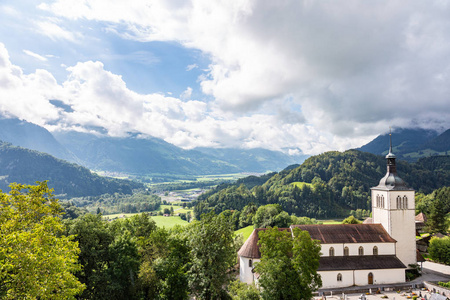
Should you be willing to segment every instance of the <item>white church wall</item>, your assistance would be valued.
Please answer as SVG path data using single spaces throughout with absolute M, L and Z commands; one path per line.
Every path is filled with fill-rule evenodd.
M 408 209 L 398 209 L 392 210 L 392 227 L 391 236 L 397 240 L 397 257 L 407 266 L 416 263 L 416 251 L 415 228 L 415 210 L 414 191 L 400 191 L 391 193 L 391 202 L 396 202 L 397 196 L 404 197 L 405 195 L 408 199 Z
M 369 285 L 369 273 L 373 274 L 373 285 L 396 283 L 405 282 L 405 273 L 404 269 L 378 269 L 376 270 L 355 270 L 355 285 Z
M 353 285 L 353 271 L 351 270 L 347 270 L 345 271 L 320 271 L 317 273 L 321 276 L 322 282 L 322 288 L 335 288 L 351 286 Z M 338 281 L 337 277 L 340 272 L 342 281 Z
M 378 255 L 395 255 L 395 243 L 352 243 L 344 244 L 321 244 L 321 256 L 326 257 L 330 256 L 330 248 L 333 247 L 334 251 L 334 256 L 344 256 L 344 248 L 347 247 L 349 248 L 349 255 L 354 256 L 359 255 L 359 247 L 362 246 L 364 250 L 364 255 L 373 255 L 373 248 L 376 246 L 378 249 Z
M 253 283 L 254 279 L 254 274 L 252 271 L 255 262 L 259 262 L 261 260 L 257 259 L 252 259 L 240 256 L 240 281 L 249 284 Z M 252 265 L 250 268 L 249 261 L 252 260 Z

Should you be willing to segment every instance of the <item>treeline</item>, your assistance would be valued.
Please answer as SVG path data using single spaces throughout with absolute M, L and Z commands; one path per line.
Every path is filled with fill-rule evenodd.
M 295 231 L 295 238 L 285 232 L 281 238 L 278 228 L 267 229 L 267 234 L 260 237 L 263 244 L 261 264 L 256 266 L 260 276 L 262 289 L 239 282 L 236 278 L 238 269 L 236 253 L 243 243 L 242 235 L 235 236 L 231 217 L 225 212 L 218 215 L 211 212 L 183 227 L 177 226 L 169 230 L 157 227 L 148 214 L 137 214 L 130 218 L 105 221 L 100 214 L 85 214 L 74 219 L 62 220 L 60 204 L 44 181 L 35 186 L 23 185 L 12 185 L 10 194 L 0 193 L 0 223 L 2 230 L 0 237 L 0 299 L 131 299 L 185 300 L 194 298 L 207 300 L 220 299 L 277 299 L 279 294 L 286 294 L 281 298 L 286 299 L 295 294 L 297 298 L 309 299 L 313 290 L 321 286 L 317 271 L 320 248 L 306 232 Z M 271 236 L 284 245 L 282 255 L 287 256 L 281 271 L 269 267 L 278 258 L 271 255 L 276 248 L 271 249 Z M 275 271 L 278 278 L 291 278 L 294 283 L 300 278 L 317 278 L 302 281 L 303 286 L 293 285 L 288 292 L 279 290 L 285 282 L 281 280 L 271 288 L 265 285 L 273 276 Z M 254 216 L 261 221 L 268 220 L 270 210 L 282 215 L 279 205 L 268 205 L 265 214 L 261 206 Z M 298 261 L 309 261 L 304 269 L 298 267 Z
M 33 184 L 37 181 L 41 181 L 48 180 L 50 186 L 60 198 L 65 198 L 78 197 L 90 195 L 99 195 L 107 193 L 114 193 L 131 194 L 134 189 L 144 188 L 142 184 L 128 180 L 122 180 L 111 178 L 102 177 L 92 173 L 89 169 L 56 158 L 50 155 L 19 147 L 0 141 L 0 179 L 0 188 L 3 190 L 7 189 L 10 183 L 19 182 L 26 184 Z
M 94 211 L 101 208 L 100 212 L 104 214 L 129 213 L 137 213 L 154 211 L 159 209 L 161 204 L 161 199 L 158 195 L 152 194 L 147 191 L 139 191 L 131 195 L 117 193 L 111 194 L 105 194 L 98 196 L 93 196 L 73 198 L 69 201 L 77 207 L 85 208 L 90 211 Z
M 267 177 L 262 177 L 260 182 L 252 178 L 244 179 L 235 184 L 226 184 L 220 185 L 199 197 L 196 209 L 197 215 L 212 210 L 219 213 L 225 210 L 242 210 L 244 206 L 253 203 L 258 206 L 277 203 L 289 214 L 318 218 L 347 217 L 351 210 L 370 210 L 370 188 L 378 185 L 379 180 L 386 174 L 386 161 L 384 157 L 354 150 L 342 152 L 329 152 L 308 158 L 301 166 L 291 170 L 285 170 Z M 450 156 L 424 158 L 413 164 L 397 160 L 397 168 L 399 175 L 406 181 L 408 185 L 420 192 L 429 193 L 436 189 L 450 184 Z

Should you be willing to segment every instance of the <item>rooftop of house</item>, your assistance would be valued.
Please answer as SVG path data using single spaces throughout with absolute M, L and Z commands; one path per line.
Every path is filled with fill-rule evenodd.
M 308 231 L 312 239 L 319 240 L 321 244 L 363 243 L 394 243 L 397 241 L 389 235 L 381 224 L 333 224 L 331 225 L 292 225 L 291 228 L 280 228 L 279 230 L 285 230 L 290 232 L 294 228 L 298 228 L 302 230 Z M 261 255 L 258 244 L 259 238 L 258 233 L 267 228 L 259 228 L 254 230 L 237 254 L 242 257 L 261 259 Z
M 321 257 L 319 261 L 319 266 L 318 271 L 352 270 L 377 269 L 392 269 L 407 268 L 395 255 L 371 255 L 367 256 L 343 256 Z

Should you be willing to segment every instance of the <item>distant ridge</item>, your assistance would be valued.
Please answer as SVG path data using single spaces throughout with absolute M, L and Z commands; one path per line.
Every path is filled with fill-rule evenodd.
M 406 129 L 400 128 L 394 130 L 392 136 L 394 147 L 393 151 L 398 158 L 412 162 L 414 162 L 421 158 L 437 155 L 450 155 L 450 129 L 439 135 L 436 131 L 423 129 Z M 357 150 L 379 155 L 386 155 L 388 150 L 389 140 L 389 133 L 379 135 L 379 136 L 367 144 L 361 147 L 356 149 Z
M 47 153 L 56 157 L 62 159 L 74 162 L 78 162 L 76 158 L 72 153 L 59 143 L 49 131 L 42 127 L 32 123 L 14 118 L 8 118 L 0 115 L 0 141 L 8 142 L 16 146 Z
M 87 196 L 94 196 L 109 193 L 121 193 L 130 194 L 132 189 L 143 188 L 142 184 L 135 182 L 110 178 L 102 177 L 92 173 L 86 168 L 56 158 L 48 154 L 11 145 L 12 144 L 0 141 L 0 188 L 4 191 L 9 191 L 8 185 L 13 182 L 28 184 L 33 184 L 37 181 L 49 180 L 48 186 L 55 189 L 56 195 L 61 198 Z

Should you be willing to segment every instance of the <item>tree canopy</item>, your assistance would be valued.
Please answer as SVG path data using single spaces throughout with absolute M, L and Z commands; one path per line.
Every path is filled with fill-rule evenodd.
M 319 241 L 312 240 L 308 232 L 295 228 L 292 233 L 286 230 L 279 230 L 276 226 L 259 232 L 259 242 L 261 254 L 261 261 L 255 264 L 255 271 L 260 275 L 259 280 L 259 284 L 261 288 L 261 295 L 263 299 L 311 299 L 313 291 L 317 290 L 322 284 L 320 275 L 318 275 L 317 270 L 319 266 L 320 248 Z
M 80 271 L 81 267 L 77 260 L 79 252 L 78 244 L 73 240 L 74 236 L 67 236 L 62 234 L 64 228 L 61 219 L 61 208 L 57 199 L 53 198 L 52 190 L 48 188 L 46 182 L 39 182 L 35 185 L 10 184 L 11 190 L 8 194 L 0 192 L 0 297 L 6 299 L 75 299 L 75 296 L 84 290 L 85 286 L 75 277 L 74 273 Z

